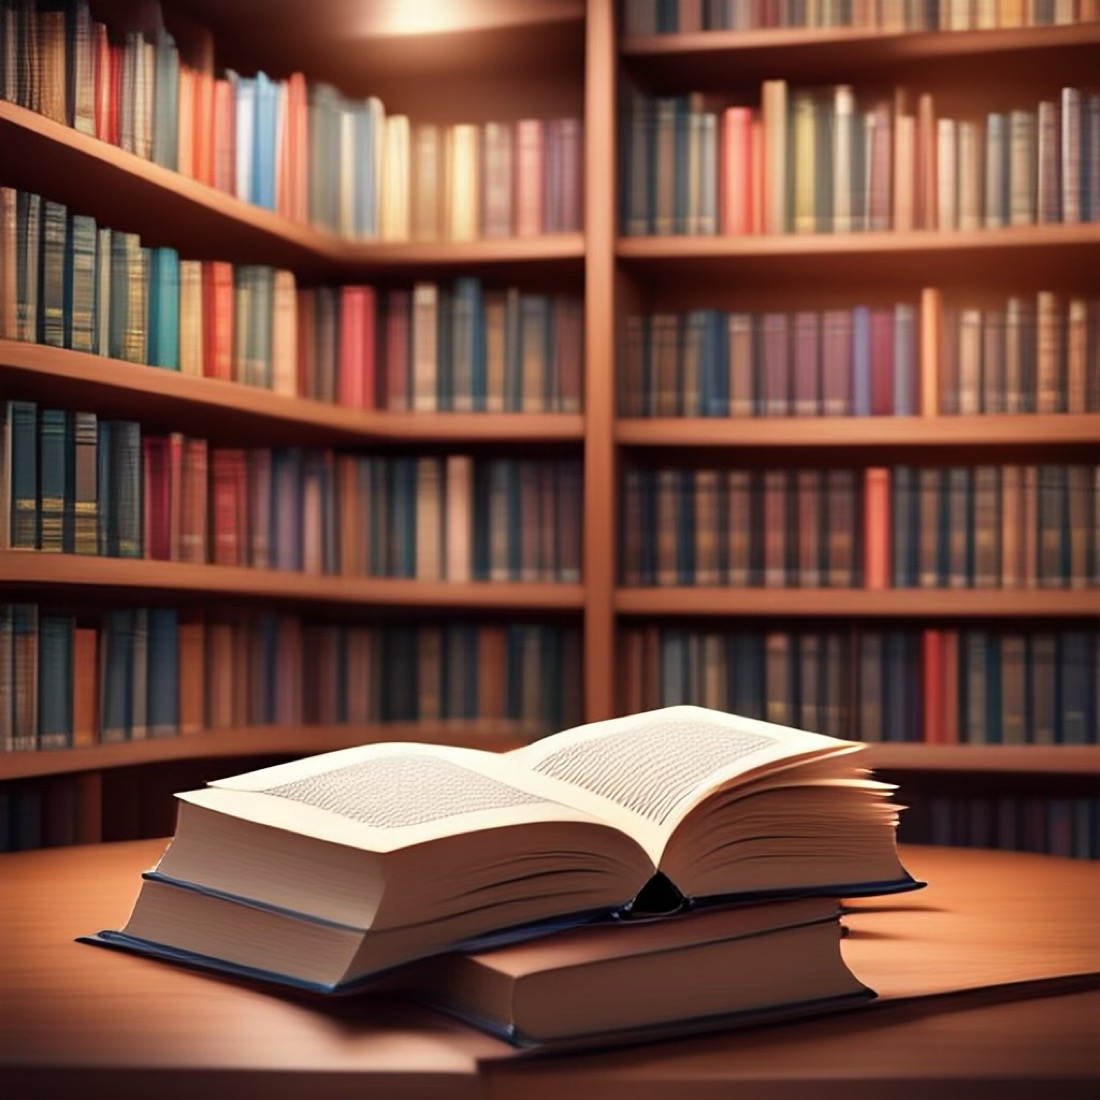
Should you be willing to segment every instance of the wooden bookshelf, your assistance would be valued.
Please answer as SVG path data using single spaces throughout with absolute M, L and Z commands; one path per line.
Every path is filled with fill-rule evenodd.
M 720 279 L 727 284 L 740 282 L 781 287 L 846 284 L 863 287 L 885 284 L 911 287 L 936 275 L 944 286 L 980 285 L 984 288 L 1018 282 L 1022 272 L 1042 286 L 1060 289 L 1071 279 L 1076 286 L 1100 283 L 1100 223 L 1068 225 L 1034 225 L 972 230 L 929 230 L 739 236 L 688 236 L 620 237 L 615 249 L 619 259 L 646 278 L 682 281 L 697 285 Z
M 836 588 L 738 588 L 701 586 L 689 587 L 620 588 L 615 591 L 615 610 L 622 614 L 654 616 L 805 617 L 896 619 L 989 618 L 1004 620 L 1100 616 L 1100 589 L 953 589 L 931 588 L 894 589 Z
M 848 450 L 866 448 L 912 448 L 930 452 L 940 448 L 977 447 L 1006 448 L 1063 448 L 1079 445 L 1095 448 L 1100 439 L 1100 413 L 1056 415 L 906 416 L 860 417 L 620 418 L 615 427 L 615 440 L 622 445 L 651 448 L 676 447 L 684 448 L 711 447 L 733 448 Z
M 455 721 L 448 722 L 382 723 L 369 726 L 266 726 L 247 728 L 211 729 L 189 735 L 119 742 L 52 751 L 0 753 L 0 781 L 110 769 L 180 760 L 242 757 L 260 754 L 308 755 L 377 742 L 412 740 L 436 744 L 452 744 L 494 751 L 506 751 L 526 743 L 539 730 L 524 731 L 518 723 L 501 721 Z
M 931 744 L 916 743 L 877 743 L 868 746 L 866 757 L 868 764 L 874 768 L 893 771 L 973 772 L 1028 775 L 1037 773 L 1053 775 L 1100 776 L 1100 745 Z
M 575 612 L 583 608 L 584 594 L 580 584 L 478 581 L 464 582 L 429 581 L 406 578 L 369 578 L 313 575 L 281 570 L 87 556 L 45 554 L 33 551 L 0 551 L 0 577 L 6 585 L 59 595 L 93 594 L 102 599 L 129 597 L 204 596 L 291 606 L 393 607 L 517 611 Z
M 719 30 L 691 33 L 624 37 L 621 50 L 625 62 L 667 86 L 736 81 L 739 85 L 787 74 L 804 83 L 862 78 L 892 72 L 945 67 L 954 74 L 984 64 L 1010 65 L 1015 55 L 1040 59 L 1042 63 L 1067 67 L 1088 63 L 1100 41 L 1100 23 L 1083 23 L 1071 25 L 937 32 L 894 32 L 871 28 L 768 28 L 740 31 Z
M 469 274 L 584 295 L 584 415 L 366 412 L 53 348 L 0 340 L 0 383 L 5 395 L 72 407 L 239 445 L 525 448 L 564 449 L 584 458 L 583 584 L 461 583 L 381 578 L 344 578 L 226 567 L 0 551 L 0 582 L 6 599 L 58 599 L 87 607 L 155 601 L 317 609 L 326 617 L 368 618 L 376 611 L 580 620 L 583 634 L 584 716 L 593 721 L 617 714 L 617 635 L 640 620 L 752 618 L 900 621 L 1091 623 L 1100 616 L 1100 589 L 934 589 L 624 588 L 615 584 L 623 459 L 683 451 L 697 461 L 705 449 L 736 458 L 755 448 L 760 462 L 867 460 L 883 466 L 916 456 L 942 465 L 965 461 L 1100 461 L 1100 414 L 930 417 L 628 419 L 616 417 L 616 355 L 624 317 L 642 302 L 714 304 L 711 297 L 761 293 L 781 305 L 814 294 L 860 293 L 1007 287 L 1083 292 L 1100 285 L 1100 223 L 947 231 L 724 237 L 617 237 L 618 88 L 626 75 L 655 93 L 732 89 L 750 98 L 762 79 L 783 77 L 793 86 L 853 80 L 939 89 L 1024 73 L 1094 82 L 1100 24 L 921 34 L 846 29 L 713 32 L 617 40 L 615 0 L 477 0 L 464 27 L 419 37 L 353 25 L 359 13 L 341 0 L 316 0 L 306 16 L 293 2 L 165 0 L 168 23 L 182 14 L 210 28 L 219 64 L 284 73 L 296 68 L 356 95 L 378 93 L 396 109 L 441 122 L 575 111 L 584 122 L 584 233 L 462 243 L 351 241 L 287 219 L 0 100 L 0 183 L 43 193 L 151 243 L 186 248 L 186 255 L 291 269 L 302 284 L 440 279 Z M 451 723 L 408 726 L 258 728 L 0 757 L 0 779 L 73 775 L 92 788 L 103 769 L 203 758 L 309 753 L 371 740 L 407 737 L 496 748 L 521 742 L 513 726 Z M 1097 746 L 872 745 L 870 760 L 885 769 L 966 772 L 1100 775 Z
M 98 415 L 141 420 L 144 424 L 161 425 L 227 444 L 276 446 L 281 444 L 365 446 L 390 441 L 414 441 L 427 444 L 474 443 L 580 443 L 583 438 L 583 417 L 579 414 L 539 413 L 438 413 L 359 410 L 214 379 L 185 376 L 178 372 L 35 344 L 0 339 L 0 380 L 8 397 L 41 395 L 50 385 L 64 386 L 66 404 L 96 410 Z
M 293 270 L 298 277 L 313 281 L 347 282 L 381 276 L 419 275 L 445 277 L 450 273 L 492 272 L 493 277 L 510 278 L 533 267 L 543 275 L 578 277 L 586 250 L 582 233 L 462 242 L 390 242 L 349 240 L 295 222 L 6 101 L 0 100 L 0 144 L 5 150 L 4 184 L 45 194 L 75 210 L 93 215 L 103 225 L 140 234 L 144 244 L 184 247 L 188 258 L 262 264 Z

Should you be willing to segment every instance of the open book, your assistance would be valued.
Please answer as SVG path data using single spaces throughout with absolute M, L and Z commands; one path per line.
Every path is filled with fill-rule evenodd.
M 477 952 L 451 952 L 410 965 L 403 977 L 405 992 L 523 1047 L 602 1046 L 834 1011 L 866 1002 L 875 994 L 855 977 L 842 956 L 838 903 L 834 899 L 810 897 L 731 907 L 713 907 L 668 918 L 615 925 L 597 924 L 560 931 L 537 939 Z
M 688 705 L 580 726 L 505 754 L 412 743 L 387 743 L 342 750 L 218 781 L 202 790 L 181 794 L 176 834 L 155 870 L 147 874 L 130 920 L 121 933 L 100 933 L 104 942 L 319 988 L 335 990 L 399 964 L 506 930 L 633 910 L 654 898 L 667 910 L 719 899 L 815 894 L 837 897 L 889 892 L 917 886 L 899 864 L 895 844 L 896 811 L 889 786 L 872 780 L 858 765 L 858 744 Z

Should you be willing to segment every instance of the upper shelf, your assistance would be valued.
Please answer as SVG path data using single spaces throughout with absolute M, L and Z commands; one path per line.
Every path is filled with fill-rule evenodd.
M 802 83 L 872 79 L 906 72 L 918 65 L 923 74 L 932 69 L 967 70 L 977 66 L 1001 66 L 1002 76 L 1011 63 L 1056 67 L 1068 72 L 1095 70 L 1095 51 L 1100 42 L 1100 22 L 1073 25 L 947 32 L 888 32 L 872 28 L 774 28 L 740 31 L 715 31 L 625 38 L 620 51 L 628 66 L 664 88 L 699 89 L 710 87 L 747 87 L 765 79 L 783 77 Z
M 583 234 L 454 242 L 383 242 L 346 240 L 302 225 L 13 104 L 0 99 L 0 184 L 37 192 L 76 211 L 93 215 L 101 225 L 140 234 L 143 244 L 175 246 L 186 258 L 231 260 L 236 263 L 257 263 L 290 269 L 306 281 L 346 281 L 386 277 L 481 273 L 502 279 L 533 272 L 580 277 L 585 249 Z
M 742 281 L 756 287 L 764 283 L 812 286 L 838 282 L 924 286 L 930 282 L 939 286 L 1004 284 L 1025 278 L 1031 284 L 1057 290 L 1068 285 L 1096 285 L 1100 278 L 1100 223 L 1023 226 L 970 230 L 881 231 L 849 234 L 800 234 L 737 236 L 671 236 L 619 237 L 616 246 L 616 256 L 647 275 L 678 282 Z

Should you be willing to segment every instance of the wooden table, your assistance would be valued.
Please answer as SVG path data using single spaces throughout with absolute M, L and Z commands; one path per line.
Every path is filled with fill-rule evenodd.
M 918 893 L 859 902 L 844 949 L 855 974 L 880 992 L 880 999 L 853 1013 L 650 1044 L 618 1051 L 531 1058 L 445 1017 L 380 996 L 326 1002 L 259 989 L 148 960 L 73 942 L 76 935 L 125 923 L 141 871 L 156 859 L 164 841 L 141 841 L 0 856 L 0 1095 L 6 1100 L 232 1098 L 426 1097 L 623 1098 L 650 1100 L 751 1097 L 755 1100 L 951 1097 L 1100 1097 L 1100 869 L 1095 864 L 1022 854 L 911 847 L 903 851 L 907 867 L 931 885 Z

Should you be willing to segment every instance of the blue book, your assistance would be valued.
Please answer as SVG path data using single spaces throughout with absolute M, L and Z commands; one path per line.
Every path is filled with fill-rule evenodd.
M 165 247 L 150 248 L 147 327 L 148 361 L 150 365 L 179 371 L 179 310 L 180 278 L 178 253 L 173 249 Z
M 45 409 L 39 411 L 38 431 L 39 435 L 38 478 L 38 549 L 47 552 L 71 552 L 73 547 L 74 456 L 75 448 L 71 416 L 63 410 Z
M 102 670 L 100 685 L 100 740 L 104 742 L 125 741 L 130 738 L 132 724 L 134 643 L 135 623 L 132 609 L 115 609 L 106 610 L 100 639 Z
M 147 716 L 149 737 L 175 736 L 178 732 L 179 716 L 179 689 L 178 614 L 175 609 L 167 608 L 149 609 L 147 644 Z
M 1061 632 L 1059 640 L 1059 659 L 1057 668 L 1059 709 L 1056 742 L 1066 744 L 1085 744 L 1096 740 L 1092 722 L 1094 711 L 1092 696 L 1095 691 L 1094 664 L 1090 659 L 1090 636 L 1087 631 L 1076 629 L 1068 629 Z M 1091 640 L 1095 644 L 1095 631 Z
M 700 355 L 702 406 L 700 411 L 703 416 L 727 416 L 729 411 L 729 352 L 727 315 L 721 311 L 709 309 L 703 311 L 702 342 Z
M 6 427 L 10 466 L 10 488 L 9 544 L 12 549 L 37 549 L 39 544 L 39 473 L 38 412 L 36 403 L 25 401 L 8 401 L 6 411 L 7 423 Z
M 254 78 L 255 108 L 250 190 L 252 201 L 269 210 L 275 210 L 276 153 L 277 143 L 277 112 L 278 86 L 260 70 Z
M 292 447 L 272 450 L 272 526 L 271 555 L 275 568 L 296 571 L 302 570 L 303 454 L 301 449 Z

